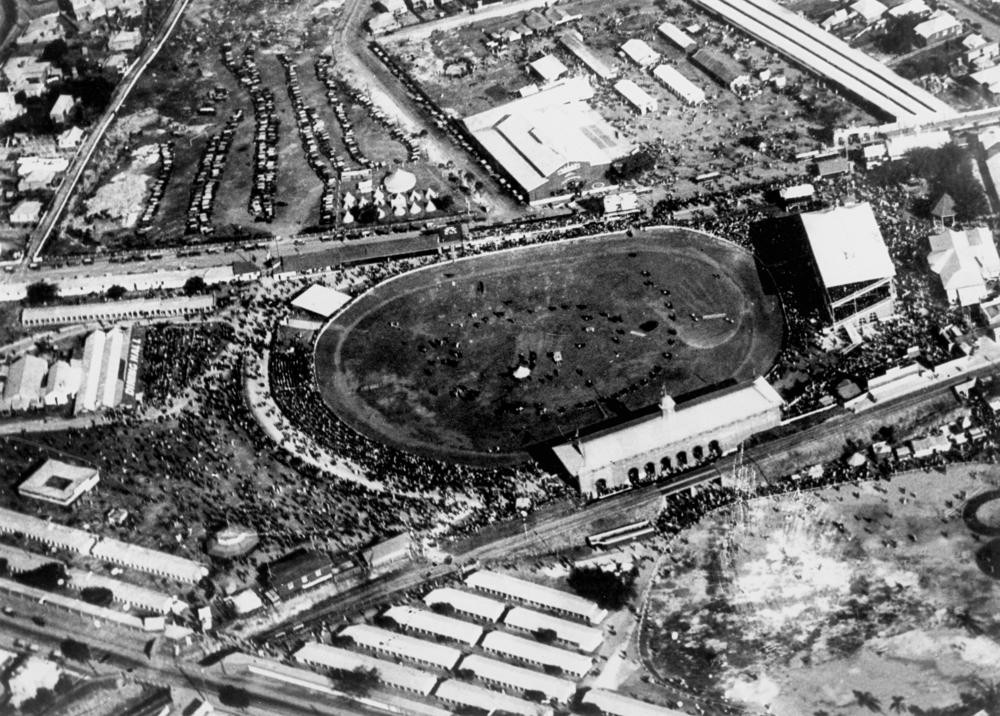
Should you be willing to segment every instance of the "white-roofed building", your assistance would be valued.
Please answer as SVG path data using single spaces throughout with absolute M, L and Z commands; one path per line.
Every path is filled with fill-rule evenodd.
M 340 635 L 351 638 L 357 646 L 377 652 L 446 670 L 454 668 L 463 654 L 456 648 L 439 644 L 365 624 L 349 625 L 340 631 Z
M 433 690 L 439 678 L 437 675 L 409 666 L 395 663 L 352 651 L 315 642 L 308 642 L 294 653 L 295 661 L 326 669 L 335 669 L 348 672 L 360 669 L 374 669 L 380 682 L 392 687 L 426 696 Z
M 42 207 L 42 203 L 36 200 L 22 200 L 10 211 L 9 220 L 12 226 L 33 226 L 38 223 L 41 213 Z
M 86 531 L 52 522 L 4 508 L 0 508 L 0 532 L 10 534 L 23 534 L 27 539 L 40 542 L 47 545 L 73 551 L 84 555 L 89 554 L 96 539 L 94 535 Z
M 697 105 L 702 103 L 707 99 L 704 91 L 673 67 L 665 64 L 656 67 L 652 74 L 677 97 L 689 105 Z
M 57 148 L 61 151 L 75 151 L 81 143 L 85 134 L 83 129 L 77 126 L 73 126 L 60 133 L 57 138 Z
M 823 293 L 823 301 L 830 320 L 836 325 L 864 323 L 876 318 L 880 320 L 893 316 L 895 294 L 894 283 L 895 269 L 870 205 L 866 202 L 850 206 L 843 206 L 821 211 L 799 214 L 811 256 L 814 272 Z
M 985 158 L 987 184 L 991 190 L 991 201 L 996 201 L 1000 195 L 1000 127 L 989 127 L 978 134 L 978 140 L 982 150 L 982 154 Z
M 419 633 L 443 637 L 450 640 L 464 643 L 474 647 L 483 636 L 483 628 L 476 624 L 422 609 L 401 605 L 388 608 L 384 615 L 402 627 Z
M 585 77 L 573 77 L 556 83 L 534 94 L 463 119 L 463 123 L 480 147 L 511 180 L 532 203 L 543 203 L 567 197 L 597 181 L 604 182 L 605 169 L 615 160 L 630 153 L 633 148 L 599 113 L 586 103 L 595 93 Z
M 620 95 L 641 115 L 651 112 L 655 112 L 658 108 L 658 103 L 656 99 L 650 95 L 643 89 L 630 79 L 620 79 L 614 85 L 615 90 Z
M 938 274 L 949 300 L 963 306 L 976 305 L 990 293 L 986 283 L 1000 278 L 1000 257 L 991 231 L 983 226 L 961 231 L 945 229 L 929 237 L 930 249 L 928 260 L 931 270 Z
M 872 24 L 878 21 L 887 11 L 887 6 L 877 0 L 856 0 L 850 7 L 851 12 L 857 16 L 866 24 Z
M 4 387 L 0 409 L 18 411 L 40 406 L 42 402 L 43 390 L 42 385 L 48 370 L 48 362 L 43 358 L 31 355 L 25 355 L 14 362 L 10 367 Z
M 139 47 L 142 41 L 142 34 L 137 30 L 121 30 L 110 37 L 108 41 L 108 49 L 110 53 L 128 52 L 132 51 Z
M 462 661 L 460 668 L 471 671 L 477 678 L 487 683 L 518 691 L 535 691 L 545 694 L 546 698 L 565 703 L 571 699 L 576 690 L 576 684 L 572 681 L 535 670 L 511 664 L 487 657 L 473 654 L 466 656 Z
M 680 711 L 667 707 L 652 704 L 611 691 L 603 689 L 591 689 L 581 698 L 581 703 L 595 706 L 606 716 L 688 716 L 685 712 Z
M 606 81 L 612 79 L 617 76 L 617 71 L 607 63 L 597 56 L 584 42 L 579 32 L 575 30 L 567 30 L 559 35 L 560 44 L 569 52 L 591 72 L 600 79 Z
M 64 123 L 68 120 L 70 112 L 72 111 L 76 103 L 72 95 L 66 94 L 60 94 L 57 98 L 50 110 L 49 115 L 53 123 L 58 124 Z
M 525 603 L 595 624 L 601 623 L 607 615 L 607 610 L 602 609 L 594 602 L 562 590 L 552 588 L 505 574 L 486 570 L 478 570 L 464 579 L 467 586 L 487 593 L 501 596 L 506 599 Z
M 81 367 L 82 363 L 80 359 L 72 359 L 68 362 L 63 360 L 55 361 L 50 368 L 46 379 L 44 399 L 45 404 L 51 406 L 68 404 L 74 398 L 78 391 L 81 383 L 82 377 Z
M 90 552 L 94 557 L 125 566 L 135 570 L 169 578 L 181 582 L 195 584 L 208 575 L 210 571 L 206 565 L 189 559 L 110 538 L 99 538 Z
M 945 130 L 934 130 L 922 132 L 902 134 L 888 137 L 885 142 L 886 154 L 891 161 L 901 158 L 912 149 L 921 148 L 927 148 L 936 149 L 944 146 L 951 141 L 950 133 Z
M 96 410 L 98 406 L 98 390 L 101 378 L 101 367 L 107 335 L 104 331 L 94 331 L 85 339 L 81 370 L 81 384 L 75 399 L 74 412 L 78 413 Z
M 593 662 L 591 657 L 502 631 L 490 631 L 483 639 L 482 647 L 487 651 L 526 663 L 542 667 L 547 666 L 554 666 L 577 678 L 581 678 L 591 669 Z
M 529 67 L 543 82 L 548 83 L 554 82 L 564 75 L 568 71 L 566 67 L 558 58 L 551 54 L 547 54 L 529 63 Z
M 26 111 L 25 107 L 17 103 L 14 92 L 7 91 L 5 92 L 0 92 L 0 122 L 6 122 L 14 119 L 22 115 Z
M 69 506 L 85 493 L 89 491 L 98 484 L 100 478 L 98 470 L 88 467 L 72 465 L 55 459 L 49 459 L 18 486 L 18 492 L 23 496 L 41 500 L 64 506 Z
M 752 381 L 677 404 L 670 396 L 662 396 L 659 413 L 638 418 L 556 446 L 552 449 L 569 476 L 577 480 L 581 493 L 594 495 L 632 484 L 644 474 L 651 474 L 685 465 L 699 455 L 726 454 L 737 449 L 742 442 L 756 433 L 773 428 L 781 423 L 781 409 L 784 403 L 780 396 L 762 377 Z
M 46 60 L 42 60 L 29 56 L 19 56 L 15 55 L 7 59 L 3 66 L 3 73 L 9 83 L 8 90 L 14 93 L 24 91 L 28 97 L 38 97 L 46 91 L 48 80 L 61 75 L 61 71 Z
M 660 34 L 670 42 L 685 52 L 693 51 L 697 46 L 697 42 L 683 30 L 670 22 L 664 22 L 656 28 Z
M 291 305 L 295 308 L 326 318 L 330 317 L 352 299 L 350 295 L 321 284 L 314 284 L 306 289 L 291 301 Z
M 48 44 L 57 39 L 66 39 L 66 21 L 60 12 L 52 12 L 31 19 L 16 40 L 16 44 L 20 46 Z
M 919 44 L 926 46 L 961 34 L 963 30 L 962 24 L 952 15 L 945 11 L 937 11 L 931 17 L 915 26 L 913 31 Z
M 470 707 L 481 710 L 486 713 L 516 714 L 518 716 L 551 716 L 553 709 L 546 705 L 535 703 L 476 685 L 454 679 L 447 679 L 439 685 L 435 693 L 436 697 L 450 704 L 462 707 Z
M 88 588 L 105 588 L 112 592 L 115 602 L 127 610 L 131 609 L 146 610 L 159 614 L 182 613 L 187 606 L 174 596 L 156 590 L 122 581 L 105 575 L 80 569 L 70 568 L 68 572 L 69 579 L 68 586 L 75 591 L 81 591 Z
M 640 39 L 633 38 L 626 41 L 621 45 L 620 49 L 623 54 L 635 64 L 644 69 L 652 66 L 660 61 L 660 54 L 654 50 L 644 41 Z
M 458 613 L 485 621 L 496 622 L 500 619 L 507 607 L 504 603 L 476 594 L 448 587 L 434 589 L 423 598 L 424 603 L 431 607 L 435 604 L 448 604 Z
M 905 1 L 888 10 L 888 14 L 894 17 L 903 17 L 909 15 L 922 15 L 930 12 L 931 9 L 924 0 L 903 0 Z
M 542 630 L 550 630 L 554 632 L 558 641 L 572 646 L 584 652 L 591 653 L 597 649 L 603 641 L 603 634 L 601 630 L 551 615 L 522 607 L 513 607 L 504 618 L 504 624 L 511 628 L 526 632 L 535 633 Z
M 215 307 L 214 295 L 197 295 L 147 299 L 143 298 L 87 303 L 25 308 L 21 314 L 22 325 L 29 327 L 79 323 L 120 321 L 126 322 L 165 318 L 183 317 L 210 313 Z

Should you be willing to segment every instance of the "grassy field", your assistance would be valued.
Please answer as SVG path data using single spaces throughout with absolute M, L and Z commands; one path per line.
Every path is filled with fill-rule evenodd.
M 781 344 L 783 324 L 776 297 L 765 295 L 751 257 L 733 244 L 683 229 L 545 245 L 436 266 L 389 282 L 350 307 L 319 338 L 316 351 L 317 380 L 328 404 L 356 429 L 411 449 L 461 459 L 491 453 L 509 459 L 535 444 L 656 403 L 663 388 L 675 397 L 732 379 L 743 380 L 766 372 Z M 532 371 L 524 380 L 513 377 L 519 365 Z

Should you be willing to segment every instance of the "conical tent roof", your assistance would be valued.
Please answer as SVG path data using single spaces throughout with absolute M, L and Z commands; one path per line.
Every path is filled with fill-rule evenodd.
M 401 169 L 397 169 L 384 180 L 384 186 L 387 191 L 393 194 L 407 193 L 415 187 L 416 183 L 416 177 L 411 173 L 400 168 Z

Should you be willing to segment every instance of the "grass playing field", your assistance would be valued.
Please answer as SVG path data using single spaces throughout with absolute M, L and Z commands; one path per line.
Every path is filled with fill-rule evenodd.
M 521 459 L 532 446 L 656 403 L 662 388 L 675 397 L 732 379 L 745 380 L 767 371 L 781 346 L 784 325 L 776 296 L 765 294 L 751 255 L 729 242 L 683 228 L 573 240 L 490 254 L 415 271 L 382 284 L 355 301 L 324 330 L 316 344 L 316 378 L 326 403 L 343 419 L 362 433 L 418 452 L 461 461 Z

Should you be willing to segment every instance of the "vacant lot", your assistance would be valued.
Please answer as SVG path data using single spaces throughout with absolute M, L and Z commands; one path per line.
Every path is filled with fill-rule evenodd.
M 491 453 L 508 458 L 530 446 L 657 402 L 662 388 L 676 396 L 732 379 L 747 379 L 767 371 L 781 343 L 783 322 L 775 297 L 764 295 L 752 257 L 731 243 L 681 229 L 565 242 L 500 253 L 428 268 L 383 284 L 348 309 L 320 336 L 316 351 L 317 379 L 327 401 L 341 417 L 359 430 L 411 449 L 459 459 Z

